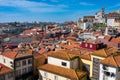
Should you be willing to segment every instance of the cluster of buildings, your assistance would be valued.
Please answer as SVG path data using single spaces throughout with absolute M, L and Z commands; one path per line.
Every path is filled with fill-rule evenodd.
M 107 24 L 112 20 L 108 19 L 111 18 L 119 19 L 119 11 L 117 12 L 112 13 L 104 14 L 104 8 L 101 9 L 103 10 L 99 12 L 94 16 L 84 16 L 81 20 L 78 27 L 78 23 L 66 22 L 66 24 L 64 25 L 57 24 L 44 26 L 45 27 L 35 27 L 31 29 L 24 30 L 23 32 L 16 36 L 12 36 L 2 39 L 3 40 L 1 44 L 0 45 L 0 80 L 120 80 L 120 59 L 119 61 L 120 55 L 120 33 L 119 28 L 113 30 L 112 28 L 117 26 L 110 25 L 113 23 L 111 21 L 109 25 Z M 113 26 L 111 28 L 113 32 L 110 32 L 110 29 L 107 27 L 106 28 L 103 34 L 99 31 L 90 30 L 83 27 L 88 24 L 85 24 L 89 22 L 89 26 L 93 26 L 93 23 L 104 23 L 108 25 L 105 26 Z M 83 28 L 83 30 L 79 29 L 80 27 L 81 25 Z M 86 23 L 83 25 L 81 23 Z M 116 15 L 111 15 L 114 14 Z M 107 21 L 106 19 L 107 16 Z
M 120 25 L 120 11 L 118 10 L 119 11 L 110 12 L 106 14 L 105 13 L 105 8 L 103 7 L 101 11 L 98 11 L 95 15 L 91 16 L 85 16 L 82 18 L 81 18 L 77 21 L 77 25 L 79 28 L 84 30 L 94 26 L 95 23 L 100 23 L 104 24 L 108 27 L 110 27 L 114 28 L 112 27 L 117 28 L 119 29 Z

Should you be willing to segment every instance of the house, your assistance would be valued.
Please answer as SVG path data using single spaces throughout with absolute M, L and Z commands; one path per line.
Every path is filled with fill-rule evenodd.
M 105 18 L 104 7 L 103 7 L 101 11 L 100 11 L 95 14 L 95 18 L 94 23 L 105 23 Z
M 22 49 L 20 50 L 19 50 L 16 52 L 10 51 L 12 52 L 4 52 L 0 54 L 0 63 L 3 64 L 11 69 L 15 70 L 14 71 L 15 76 L 15 80 L 28 79 L 32 79 L 33 71 L 33 58 L 32 54 L 29 54 L 26 50 Z
M 68 52 L 62 51 L 57 51 L 55 52 L 54 52 L 50 55 L 48 57 L 48 64 L 43 65 L 39 67 L 39 79 L 42 80 L 50 79 L 51 80 L 87 80 L 86 77 L 86 72 L 80 70 L 80 68 L 79 57 L 75 55 L 67 53 Z
M 100 69 L 99 68 L 100 62 L 98 61 L 103 60 L 106 58 L 110 56 L 116 52 L 117 52 L 117 50 L 113 48 L 103 48 L 105 49 L 100 49 L 93 52 L 87 52 L 83 54 L 80 55 L 81 60 L 83 64 L 82 67 L 83 67 L 83 71 L 87 71 L 88 72 L 90 77 L 94 80 L 94 79 L 97 80 L 99 79 L 99 71 Z
M 83 21 L 92 22 L 94 21 L 95 17 L 96 16 L 84 16 L 83 19 Z
M 120 57 L 119 52 L 114 55 L 108 57 L 100 61 L 100 65 L 99 69 L 100 67 L 99 76 L 99 80 L 120 80 L 120 75 L 119 77 L 120 73 L 120 59 L 119 61 Z
M 120 26 L 120 19 L 118 18 L 108 18 L 107 21 L 107 26 L 116 27 L 114 28 L 119 28 Z
M 103 43 L 99 42 L 97 42 L 94 40 L 89 39 L 89 40 L 81 42 L 80 46 L 83 48 L 84 48 L 92 50 L 97 50 L 103 48 Z
M 14 70 L 0 63 L 0 80 L 15 80 L 14 74 Z

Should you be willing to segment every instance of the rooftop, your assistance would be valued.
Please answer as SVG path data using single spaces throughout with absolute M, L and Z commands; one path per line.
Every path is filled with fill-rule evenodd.
M 77 70 L 70 69 L 57 66 L 49 64 L 45 64 L 45 65 L 39 67 L 40 70 L 44 70 L 52 73 L 55 74 L 66 77 L 67 78 L 69 78 L 73 80 L 80 80 L 82 78 L 84 78 L 82 77 L 86 75 L 86 73 L 85 72 Z
M 92 55 L 94 55 L 102 57 L 107 57 L 115 53 L 117 50 L 113 48 L 103 48 L 105 49 L 101 49 L 93 52 Z
M 114 55 L 110 56 L 105 59 L 100 61 L 101 63 L 107 65 L 111 66 L 118 67 L 120 66 L 120 55 L 118 54 L 119 55 Z
M 57 51 L 56 51 L 49 55 L 49 56 L 57 58 L 66 60 L 70 60 L 78 56 L 74 54 L 75 53 L 71 54 L 67 51 L 65 50 L 59 50 Z
M 5 74 L 13 71 L 13 70 L 0 63 L 0 75 L 3 74 Z

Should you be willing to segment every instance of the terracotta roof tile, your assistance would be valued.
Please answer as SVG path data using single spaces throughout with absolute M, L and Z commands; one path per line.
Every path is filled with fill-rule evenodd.
M 1 54 L 3 54 L 3 55 L 9 58 L 13 59 L 17 56 L 17 52 L 5 52 Z
M 62 59 L 66 60 L 70 60 L 74 58 L 74 57 L 78 57 L 77 56 L 73 54 L 69 54 L 68 52 L 64 50 L 65 51 L 59 51 L 61 50 L 54 52 L 51 54 L 47 56 L 49 56 Z
M 86 59 L 87 60 L 91 60 L 91 53 L 87 52 L 88 53 L 85 53 L 81 55 L 80 54 L 80 58 Z
M 65 68 L 53 65 L 49 64 L 45 64 L 45 65 L 39 67 L 40 70 L 42 70 L 52 73 L 62 76 L 67 77 L 65 78 L 69 78 L 73 80 L 79 80 L 84 76 L 86 75 L 86 72 L 78 71 L 72 70 L 74 69 Z
M 43 54 L 43 53 L 47 52 L 47 50 L 43 48 L 41 48 L 38 52 L 39 54 Z
M 104 39 L 109 40 L 111 37 L 112 36 L 106 35 L 104 38 Z
M 102 57 L 107 57 L 108 56 L 104 49 L 100 49 L 100 50 L 95 51 L 91 54 L 94 55 Z
M 113 48 L 104 48 L 106 49 L 101 49 L 93 52 L 92 55 L 100 56 L 101 57 L 107 57 L 115 53 L 117 50 Z
M 0 75 L 3 74 L 5 74 L 13 71 L 13 70 L 0 63 Z
M 114 58 L 118 66 L 120 67 L 120 55 L 116 55 L 118 56 L 114 56 Z M 119 54 L 120 54 L 120 53 L 119 52 Z
M 115 42 L 119 43 L 120 42 L 120 38 L 112 38 L 110 42 Z
M 100 61 L 100 63 L 111 66 L 117 66 L 117 64 L 113 56 L 109 56 L 111 57 L 105 58 L 105 59 Z

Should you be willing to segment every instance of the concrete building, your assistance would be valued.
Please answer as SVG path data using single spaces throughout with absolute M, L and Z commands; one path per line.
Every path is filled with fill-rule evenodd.
M 80 71 L 79 57 L 62 51 L 56 51 L 56 52 L 51 54 L 51 55 L 48 56 L 48 64 L 46 64 L 42 66 L 39 67 L 39 76 L 40 78 L 38 79 L 43 80 L 49 80 L 47 79 L 52 80 L 87 80 L 86 77 L 86 72 Z
M 109 57 L 104 59 L 105 60 L 100 61 L 100 67 L 99 76 L 99 80 L 120 80 L 120 75 L 119 77 L 120 73 L 119 67 L 120 65 L 120 59 L 119 61 L 120 56 L 119 53 L 114 53 L 117 55 L 113 55 Z
M 81 60 L 82 60 L 84 69 L 86 68 L 86 70 L 84 70 L 89 72 L 89 76 L 93 79 L 91 80 L 99 80 L 100 76 L 99 74 L 100 68 L 99 69 L 100 63 L 100 61 L 103 60 L 108 57 L 115 53 L 117 50 L 113 48 L 104 48 L 106 49 L 101 49 L 93 52 L 91 53 L 85 53 L 80 56 Z M 102 78 L 101 80 L 103 80 Z M 110 80 L 109 78 L 108 80 Z
M 100 11 L 95 14 L 95 18 L 94 23 L 105 23 L 105 18 L 104 7 L 103 7 L 101 11 Z
M 15 80 L 14 71 L 14 70 L 0 63 L 0 80 Z
M 15 76 L 14 74 L 14 76 L 15 80 L 19 80 L 23 79 L 28 80 L 32 80 L 33 70 L 33 57 L 31 53 L 30 55 L 27 51 L 23 50 L 19 50 L 18 52 L 4 52 L 1 54 L 0 55 L 0 63 L 3 64 L 11 69 L 15 70 L 14 71 Z

